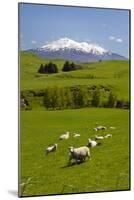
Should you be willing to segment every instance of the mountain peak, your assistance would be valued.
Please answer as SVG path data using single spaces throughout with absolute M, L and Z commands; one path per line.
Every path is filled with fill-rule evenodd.
M 101 55 L 107 52 L 107 50 L 106 50 L 100 46 L 96 44 L 90 44 L 86 42 L 77 42 L 73 40 L 66 37 L 65 38 L 61 38 L 55 41 L 53 41 L 49 43 L 42 46 L 41 49 L 48 50 L 50 50 L 55 51 L 68 49 L 69 50 L 75 49 L 75 50 L 87 53 L 91 53 L 99 55 Z
M 44 45 L 40 48 L 33 49 L 27 50 L 34 53 L 42 57 L 45 57 L 51 59 L 59 58 L 60 59 L 82 62 L 92 62 L 102 60 L 126 60 L 126 58 L 120 55 L 111 52 L 106 50 L 100 46 L 99 45 L 85 42 L 78 42 L 73 40 L 66 37 L 53 41 L 48 43 Z
M 73 40 L 69 38 L 65 37 L 64 38 L 60 38 L 58 41 L 68 42 L 72 42 Z

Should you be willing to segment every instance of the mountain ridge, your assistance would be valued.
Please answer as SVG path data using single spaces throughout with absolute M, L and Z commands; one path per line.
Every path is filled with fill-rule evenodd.
M 31 52 L 32 52 L 42 57 L 52 59 L 58 58 L 59 59 L 71 60 L 81 62 L 90 62 L 102 60 L 128 60 L 125 57 L 115 53 L 109 51 L 96 44 L 92 44 L 85 42 L 77 42 L 68 38 L 61 38 L 61 39 L 54 41 L 51 42 L 44 45 L 40 48 L 25 50 Z

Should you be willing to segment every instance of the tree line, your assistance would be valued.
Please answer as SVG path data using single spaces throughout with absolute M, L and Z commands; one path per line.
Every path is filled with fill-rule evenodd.
M 76 70 L 82 68 L 80 66 L 75 64 L 75 63 L 67 61 L 66 61 L 63 66 L 62 71 L 67 71 L 65 72 L 70 71 Z
M 99 88 L 97 88 L 93 91 L 88 91 L 84 88 L 80 87 L 64 88 L 56 87 L 56 86 L 54 87 L 49 87 L 45 89 L 44 97 L 43 99 L 43 103 L 47 110 L 48 109 L 56 110 L 59 109 L 75 108 L 92 107 L 107 107 L 112 108 L 116 107 L 117 103 L 117 98 L 115 94 L 111 91 L 109 93 L 106 99 L 102 101 L 101 93 Z
M 44 64 L 41 64 L 38 70 L 38 73 L 50 73 L 48 74 L 54 73 L 58 73 L 58 69 L 57 65 L 51 62 L 48 63 L 43 65 Z M 68 72 L 66 71 L 71 71 L 75 70 L 80 69 L 80 66 L 75 64 L 75 63 L 67 61 L 66 61 L 63 66 L 62 69 L 62 71 Z
M 32 109 L 32 107 L 37 106 L 43 106 L 48 110 L 69 109 L 74 109 L 88 107 L 96 107 L 117 108 L 122 108 L 129 109 L 130 105 L 129 101 L 121 99 L 118 99 L 117 96 L 113 90 L 108 87 L 102 88 L 102 86 L 81 86 L 61 87 L 54 86 L 52 87 L 46 87 L 48 88 L 42 90 L 38 90 L 22 91 L 21 94 L 21 99 L 26 99 L 28 103 L 27 109 Z
M 38 73 L 58 73 L 58 69 L 57 65 L 51 62 L 50 62 L 46 64 L 45 65 L 41 64 L 39 70 L 38 68 Z

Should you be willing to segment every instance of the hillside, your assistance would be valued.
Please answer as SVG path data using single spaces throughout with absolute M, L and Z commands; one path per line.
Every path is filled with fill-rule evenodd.
M 21 90 L 34 90 L 43 89 L 48 86 L 52 86 L 54 84 L 60 87 L 76 85 L 95 85 L 112 86 L 113 88 L 117 93 L 119 98 L 121 98 L 127 100 L 129 99 L 129 62 L 127 61 L 107 61 L 92 63 L 81 64 L 82 68 L 83 69 L 79 70 L 68 72 L 62 72 L 61 70 L 63 65 L 65 61 L 63 60 L 53 60 L 53 62 L 57 65 L 59 69 L 59 73 L 57 74 L 41 74 L 37 73 L 39 67 L 41 63 L 46 64 L 49 60 L 42 58 L 39 57 L 31 53 L 23 52 L 21 52 L 20 57 L 20 82 Z

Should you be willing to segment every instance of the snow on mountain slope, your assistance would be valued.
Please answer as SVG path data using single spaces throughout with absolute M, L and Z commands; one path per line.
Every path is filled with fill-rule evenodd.
M 126 58 L 122 56 L 112 52 L 108 51 L 100 46 L 96 44 L 90 44 L 86 42 L 77 42 L 68 38 L 61 38 L 61 39 L 54 41 L 51 42 L 44 45 L 40 48 L 26 50 L 29 52 L 35 53 L 36 55 L 50 59 L 58 59 L 71 60 L 81 62 L 92 62 L 100 60 L 126 60 Z
M 50 43 L 45 45 L 41 47 L 41 50 L 46 50 L 55 51 L 69 49 L 74 49 L 78 51 L 81 51 L 87 53 L 99 54 L 103 54 L 107 52 L 107 51 L 98 45 L 93 44 L 89 44 L 85 42 L 77 42 L 68 38 L 62 38 L 56 41 L 50 42 Z

